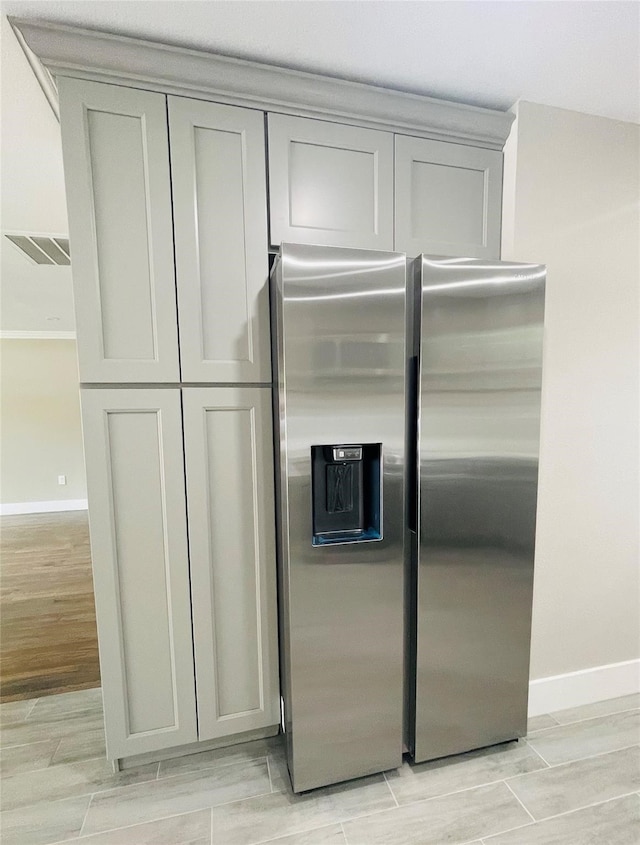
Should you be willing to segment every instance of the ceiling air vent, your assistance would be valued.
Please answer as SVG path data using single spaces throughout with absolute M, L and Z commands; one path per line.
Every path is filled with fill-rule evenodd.
M 5 234 L 6 238 L 16 247 L 33 263 L 41 265 L 70 265 L 69 239 L 61 236 L 35 235 L 11 234 Z

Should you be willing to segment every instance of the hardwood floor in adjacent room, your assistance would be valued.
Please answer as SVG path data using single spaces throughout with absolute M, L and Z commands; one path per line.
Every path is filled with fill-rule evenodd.
M 0 520 L 1 569 L 0 578 L 0 701 L 5 702 L 100 686 L 96 627 L 87 512 L 79 511 L 15 516 L 3 516 Z

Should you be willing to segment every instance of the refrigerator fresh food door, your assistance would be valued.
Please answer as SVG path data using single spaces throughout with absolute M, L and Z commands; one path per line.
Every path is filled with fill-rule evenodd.
M 543 266 L 465 259 L 434 259 L 423 256 L 418 259 L 414 281 L 420 337 L 418 392 L 418 509 L 415 731 L 413 754 L 418 762 L 512 739 L 526 734 L 538 461 L 545 271 Z

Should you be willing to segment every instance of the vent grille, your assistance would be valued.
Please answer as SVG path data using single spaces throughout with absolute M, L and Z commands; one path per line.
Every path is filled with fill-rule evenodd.
M 70 265 L 70 258 L 69 239 L 61 236 L 35 235 L 11 234 L 5 234 L 6 238 L 16 247 L 33 263 L 40 265 L 54 265 L 63 266 Z

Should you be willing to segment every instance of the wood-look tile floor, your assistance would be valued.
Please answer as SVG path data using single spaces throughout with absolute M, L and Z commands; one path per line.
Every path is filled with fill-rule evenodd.
M 2 769 L 0 830 L 2 845 L 42 845 L 74 842 L 95 845 L 333 845 L 565 845 L 637 845 L 640 840 L 640 696 L 629 696 L 532 719 L 527 739 L 427 764 L 410 766 L 298 796 L 291 794 L 280 738 L 258 741 L 113 773 L 104 756 L 99 689 L 1 705 L 2 737 L 0 760 Z
M 0 517 L 0 700 L 4 702 L 100 686 L 100 680 L 87 513 L 81 511 Z

